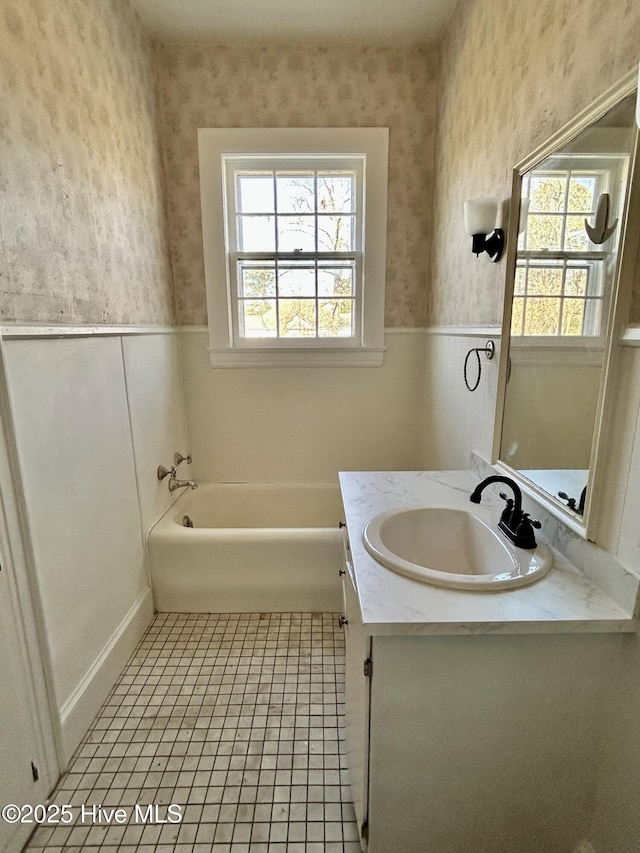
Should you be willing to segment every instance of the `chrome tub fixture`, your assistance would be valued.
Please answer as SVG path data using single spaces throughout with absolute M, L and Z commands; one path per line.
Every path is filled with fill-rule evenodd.
M 168 486 L 170 493 L 178 489 L 188 487 L 192 489 L 196 489 L 199 485 L 193 480 L 178 480 L 174 476 L 170 477 Z
M 177 474 L 177 467 L 173 466 L 170 468 L 160 465 L 157 470 L 157 477 L 159 481 L 162 481 L 165 477 L 169 476 L 175 478 Z
M 160 482 L 169 476 L 168 486 L 170 493 L 181 488 L 187 488 L 196 489 L 199 485 L 193 480 L 181 480 L 177 479 L 177 466 L 183 461 L 187 461 L 190 465 L 191 461 L 191 455 L 184 457 L 176 451 L 174 459 L 175 464 L 170 468 L 160 465 L 157 470 L 157 477 Z

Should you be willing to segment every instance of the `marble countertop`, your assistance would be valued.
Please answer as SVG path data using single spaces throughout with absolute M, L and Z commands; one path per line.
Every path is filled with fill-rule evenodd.
M 487 523 L 497 525 L 504 504 L 493 486 L 484 491 L 481 505 L 470 504 L 469 495 L 480 479 L 472 471 L 403 472 L 341 472 L 339 476 L 350 544 L 353 570 L 365 629 L 372 635 L 399 634 L 458 634 L 632 632 L 638 629 L 633 617 L 587 579 L 555 549 L 554 564 L 547 576 L 526 587 L 498 592 L 467 592 L 440 588 L 406 578 L 384 567 L 371 557 L 364 547 L 362 533 L 368 520 L 378 514 L 395 508 L 426 505 L 472 510 Z M 543 530 L 537 532 L 538 540 L 545 541 Z

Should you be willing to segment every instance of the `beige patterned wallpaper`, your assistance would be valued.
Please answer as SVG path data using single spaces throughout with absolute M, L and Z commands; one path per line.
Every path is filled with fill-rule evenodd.
M 640 3 L 634 0 L 461 0 L 443 46 L 438 116 L 437 175 L 433 281 L 430 290 L 428 316 L 431 324 L 478 323 L 500 323 L 506 262 L 495 265 L 473 255 L 463 227 L 463 202 L 468 197 L 493 196 L 507 200 L 511 191 L 511 168 L 633 67 L 640 57 Z
M 640 40 L 640 4 L 633 0 L 462 0 L 444 41 L 439 81 L 437 52 L 425 49 L 270 47 L 156 46 L 155 57 L 167 188 L 164 196 L 156 135 L 151 46 L 126 0 L 0 0 L 0 322 L 170 323 L 174 319 L 163 207 L 166 198 L 177 317 L 180 324 L 204 324 L 206 317 L 200 225 L 196 130 L 198 126 L 387 126 L 391 127 L 386 317 L 387 326 L 499 322 L 505 267 L 473 257 L 461 223 L 464 198 L 479 195 L 509 196 L 511 166 L 637 63 Z M 634 303 L 634 322 L 640 322 L 640 297 Z
M 163 202 L 162 173 L 155 121 L 154 79 L 151 61 L 151 46 L 126 0 L 0 0 L 0 322 L 164 324 L 174 322 Z
M 426 286 L 430 276 L 429 233 L 432 215 L 437 55 L 419 48 L 409 50 L 350 48 L 184 45 L 168 45 L 155 48 L 161 102 L 162 134 L 167 182 L 167 203 L 178 323 L 183 324 L 205 324 L 206 318 L 196 131 L 198 127 L 383 126 L 390 127 L 390 153 L 387 260 L 386 325 L 407 328 L 425 325 Z

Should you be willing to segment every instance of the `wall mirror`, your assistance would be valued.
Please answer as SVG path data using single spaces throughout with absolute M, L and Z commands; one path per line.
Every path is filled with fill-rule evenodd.
M 515 168 L 511 209 L 494 459 L 497 467 L 517 480 L 524 490 L 584 537 L 588 535 L 607 376 L 610 363 L 616 305 L 620 288 L 620 263 L 625 244 L 628 205 L 637 139 L 635 114 L 637 75 L 630 75 Z

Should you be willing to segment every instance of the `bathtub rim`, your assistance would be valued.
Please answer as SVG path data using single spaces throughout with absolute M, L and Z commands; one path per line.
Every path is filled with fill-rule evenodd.
M 343 535 L 338 522 L 335 526 L 274 527 L 186 527 L 178 519 L 178 515 L 171 515 L 185 495 L 189 496 L 192 491 L 184 489 L 167 508 L 146 533 L 145 540 L 147 547 L 152 533 L 156 533 L 157 539 L 170 536 L 189 537 L 192 541 L 201 536 L 208 539 L 239 538 L 254 540 L 285 535 L 293 539 L 302 538 L 311 534 L 321 536 L 325 534 L 332 535 L 336 534 Z M 340 484 L 336 479 L 336 483 L 294 482 L 209 481 L 199 482 L 199 488 L 222 486 L 254 487 L 259 486 L 280 488 L 284 489 L 294 487 L 311 489 L 321 487 L 334 490 L 341 500 Z

